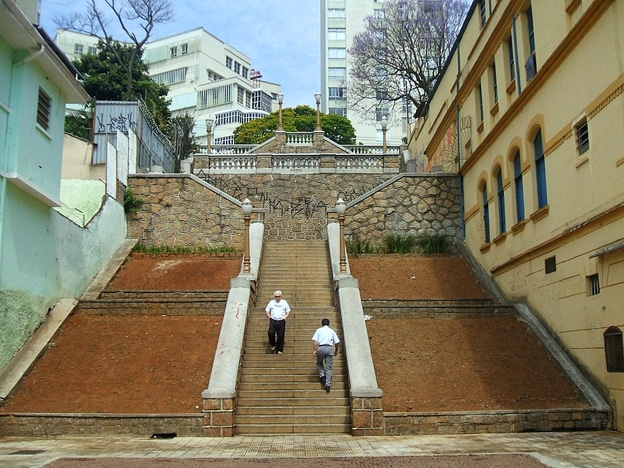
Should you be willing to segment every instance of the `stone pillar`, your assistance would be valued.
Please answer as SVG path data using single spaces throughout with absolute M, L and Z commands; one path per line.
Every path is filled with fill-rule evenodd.
M 383 415 L 382 398 L 373 396 L 365 397 L 359 397 L 355 396 L 351 398 L 351 404 L 352 436 L 380 436 L 384 434 L 383 421 Z
M 383 172 L 386 173 L 399 173 L 399 156 L 396 154 L 384 154 L 383 159 L 384 163 L 384 167 Z
M 321 155 L 320 162 L 320 173 L 336 173 L 336 159 L 333 155 L 329 156 Z
M 313 147 L 318 150 L 318 149 L 322 147 L 324 143 L 325 132 L 321 130 L 322 131 L 315 130 L 313 133 Z
M 202 435 L 210 437 L 230 437 L 234 436 L 234 398 L 204 398 L 202 413 L 204 413 L 202 428 Z

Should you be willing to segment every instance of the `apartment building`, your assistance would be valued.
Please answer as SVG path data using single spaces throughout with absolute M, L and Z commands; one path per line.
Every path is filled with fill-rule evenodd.
M 150 74 L 155 81 L 170 87 L 168 97 L 172 102 L 170 108 L 174 115 L 191 114 L 196 120 L 195 132 L 199 142 L 205 144 L 209 132 L 212 144 L 230 144 L 234 143 L 233 130 L 241 124 L 264 116 L 278 109 L 277 96 L 281 89 L 279 84 L 263 81 L 260 71 L 253 69 L 249 57 L 201 28 L 192 30 L 149 42 L 145 46 L 143 58 L 149 64 Z M 95 53 L 97 45 L 97 38 L 87 35 L 65 30 L 59 30 L 54 41 L 72 60 L 84 53 Z M 212 121 L 212 127 L 208 133 L 208 126 Z
M 462 181 L 466 247 L 498 286 L 508 301 L 527 304 L 599 387 L 614 409 L 614 427 L 624 431 L 624 352 L 622 334 L 624 330 L 624 184 L 624 9 L 621 2 L 610 0 L 565 0 L 553 2 L 522 0 L 475 0 L 453 53 L 430 99 L 428 109 L 409 139 L 412 153 L 424 159 L 426 169 L 457 171 Z
M 388 144 L 399 145 L 406 134 L 406 122 L 412 117 L 400 111 L 393 111 L 387 106 L 375 106 L 373 110 L 364 116 L 351 106 L 348 100 L 349 71 L 350 67 L 348 50 L 352 44 L 354 36 L 364 30 L 364 19 L 383 10 L 385 0 L 321 0 L 321 89 L 321 110 L 325 113 L 344 115 L 349 118 L 356 132 L 356 142 L 366 144 L 381 144 L 383 136 L 381 121 L 384 115 L 388 118 L 387 136 Z

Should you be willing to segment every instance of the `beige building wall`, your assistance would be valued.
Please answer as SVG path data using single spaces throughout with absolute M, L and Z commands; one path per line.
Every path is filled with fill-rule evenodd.
M 65 133 L 63 143 L 62 179 L 100 180 L 106 181 L 106 167 L 104 164 L 98 165 L 91 164 L 92 157 L 93 145 L 87 141 Z
M 432 98 L 428 114 L 421 120 L 411 138 L 410 149 L 425 158 L 425 167 L 459 171 L 463 177 L 463 198 L 466 246 L 496 282 L 509 301 L 527 303 L 599 385 L 614 407 L 614 426 L 624 431 L 624 371 L 606 371 L 605 331 L 624 331 L 624 156 L 624 5 L 612 0 L 565 0 L 554 2 L 495 0 L 485 3 L 485 24 L 481 22 L 480 2 L 474 2 L 463 36 Z M 539 176 L 540 145 L 534 139 L 541 133 L 545 178 Z M 535 74 L 530 74 L 533 57 Z M 621 340 L 616 346 L 622 354 Z

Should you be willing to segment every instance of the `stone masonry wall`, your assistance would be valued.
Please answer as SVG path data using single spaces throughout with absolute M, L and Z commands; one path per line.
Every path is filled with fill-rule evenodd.
M 252 221 L 259 220 L 265 224 L 265 236 L 269 239 L 325 239 L 327 222 L 337 217 L 333 209 L 339 196 L 349 205 L 345 217 L 345 235 L 348 241 L 357 238 L 380 246 L 386 234 L 400 234 L 445 233 L 452 238 L 462 238 L 458 180 L 456 176 L 403 174 L 399 175 L 351 173 L 346 174 L 285 174 L 213 175 L 206 178 L 207 185 L 192 175 L 150 175 L 134 176 L 129 179 L 129 186 L 137 196 L 145 201 L 140 212 L 129 217 L 129 236 L 137 238 L 146 245 L 191 246 L 218 246 L 229 245 L 242 249 L 244 223 L 240 207 L 232 199 L 241 201 L 248 197 L 257 211 L 252 214 Z

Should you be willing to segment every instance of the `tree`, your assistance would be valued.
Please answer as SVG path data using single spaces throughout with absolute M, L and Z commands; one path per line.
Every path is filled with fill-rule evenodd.
M 57 16 L 54 21 L 60 28 L 80 32 L 101 38 L 100 47 L 106 49 L 125 73 L 125 100 L 129 100 L 138 93 L 135 89 L 134 68 L 139 65 L 143 47 L 150 37 L 156 25 L 171 22 L 174 16 L 170 0 L 102 0 L 109 8 L 117 20 L 118 24 L 129 39 L 128 53 L 123 55 L 118 54 L 119 50 L 117 41 L 113 39 L 109 29 L 110 23 L 103 11 L 98 8 L 95 0 L 87 0 L 87 12 L 74 14 L 67 16 Z
M 166 136 L 175 144 L 175 150 L 174 173 L 180 173 L 180 162 L 190 156 L 195 151 L 196 141 L 194 132 L 195 120 L 192 116 L 187 113 L 181 116 L 177 116 L 172 118 L 165 132 Z
M 75 60 L 74 65 L 83 77 L 82 84 L 85 89 L 94 100 L 101 100 L 120 101 L 142 99 L 152 114 L 161 131 L 165 129 L 171 116 L 168 106 L 170 101 L 166 99 L 168 88 L 155 82 L 148 74 L 148 66 L 142 60 L 142 51 L 137 55 L 132 77 L 134 85 L 129 95 L 125 86 L 127 77 L 125 68 L 119 64 L 118 59 L 129 60 L 134 54 L 131 47 L 115 42 L 106 47 L 100 47 L 97 54 L 86 54 Z M 78 116 L 70 121 L 71 125 L 87 124 L 90 133 L 91 119 Z M 92 104 L 87 107 L 86 112 L 92 114 Z M 76 133 L 76 129 L 70 133 Z M 79 135 L 84 136 L 83 131 Z M 98 42 L 102 45 L 103 41 Z
M 279 115 L 277 111 L 260 119 L 257 119 L 241 125 L 234 130 L 235 144 L 259 144 L 273 137 L 278 127 L 279 121 Z M 287 108 L 282 110 L 282 121 L 284 130 L 288 132 L 313 132 L 316 127 L 316 110 L 308 106 L 301 105 L 294 108 Z M 320 114 L 321 126 L 327 137 L 339 144 L 355 144 L 355 131 L 350 121 L 346 117 L 334 114 Z
M 417 115 L 422 112 L 457 38 L 469 5 L 465 0 L 386 0 L 383 14 L 378 13 L 365 19 L 365 30 L 355 36 L 349 52 L 352 62 L 351 81 L 348 85 L 350 103 L 364 115 L 378 107 L 394 108 L 399 105 L 413 105 Z

